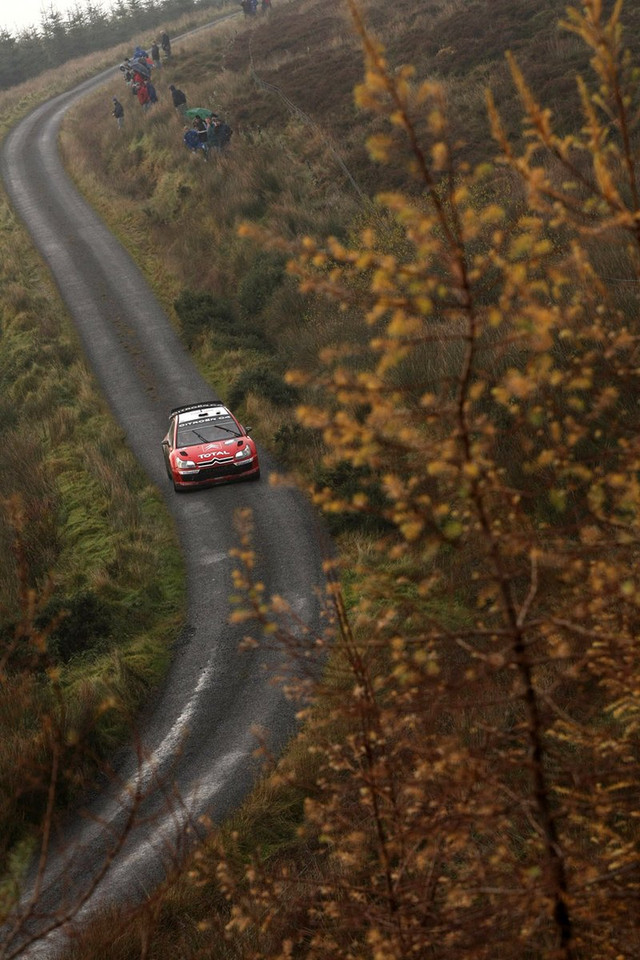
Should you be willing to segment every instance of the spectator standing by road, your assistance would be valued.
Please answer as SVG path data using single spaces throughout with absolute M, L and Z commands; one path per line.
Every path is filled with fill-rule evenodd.
M 113 106 L 112 113 L 116 120 L 118 128 L 122 129 L 124 122 L 124 109 L 122 105 L 119 100 L 115 97 L 113 97 Z
M 147 81 L 146 85 L 149 96 L 149 104 L 152 105 L 158 102 L 158 98 L 157 93 L 155 87 L 151 81 Z
M 151 99 L 149 93 L 148 88 L 146 83 L 139 83 L 137 89 L 136 94 L 139 102 L 143 110 L 146 112 L 149 108 L 151 104 Z
M 232 133 L 231 127 L 220 117 L 213 117 L 207 133 L 207 144 L 213 149 L 221 151 L 227 146 L 230 141 Z
M 170 39 L 167 33 L 163 32 L 161 36 L 161 46 L 164 53 L 166 59 L 170 59 L 171 55 L 171 44 Z
M 183 91 L 171 84 L 168 88 L 171 92 L 173 104 L 178 113 L 184 115 L 187 108 L 187 99 Z
M 155 40 L 151 46 L 150 53 L 153 64 L 155 68 L 161 68 L 162 65 L 160 57 L 160 53 L 158 44 Z

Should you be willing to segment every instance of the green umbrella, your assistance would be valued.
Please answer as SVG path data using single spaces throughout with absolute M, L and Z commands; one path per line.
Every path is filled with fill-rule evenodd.
M 191 118 L 200 117 L 203 119 L 207 117 L 211 117 L 213 115 L 212 111 L 206 108 L 196 107 L 185 110 L 185 115 Z

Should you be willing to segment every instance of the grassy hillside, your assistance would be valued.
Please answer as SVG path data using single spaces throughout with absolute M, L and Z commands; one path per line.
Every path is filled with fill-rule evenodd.
M 294 0 L 276 6 L 270 19 L 239 23 L 183 45 L 159 86 L 163 102 L 146 115 L 130 97 L 121 134 L 107 115 L 110 96 L 124 92 L 120 81 L 79 105 L 62 134 L 70 170 L 147 271 L 203 371 L 300 478 L 310 480 L 334 530 L 343 562 L 333 628 L 335 647 L 326 678 L 305 713 L 310 722 L 290 753 L 234 820 L 198 851 L 186 871 L 128 925 L 120 915 L 110 957 L 352 957 L 541 958 L 634 957 L 640 949 L 635 899 L 637 876 L 638 557 L 637 284 L 640 277 L 637 62 L 640 15 L 630 4 L 623 14 L 629 59 L 619 49 L 618 4 L 586 1 L 572 19 L 573 32 L 556 30 L 565 5 L 554 2 L 364 2 L 358 6 L 387 51 L 384 64 L 369 33 L 357 37 L 343 3 Z M 190 103 L 221 111 L 235 130 L 229 154 L 203 161 L 182 148 L 182 123 L 167 98 L 168 81 L 186 90 Z M 72 951 L 75 959 L 102 956 L 112 915 Z M 504 61 L 506 47 L 513 51 L 532 89 Z M 578 71 L 592 77 L 579 114 Z M 351 88 L 362 81 L 365 61 L 369 74 L 356 108 Z M 494 94 L 493 137 L 486 109 L 486 88 Z M 401 63 L 414 63 L 415 80 L 400 72 Z
M 363 53 L 342 0 L 322 3 L 307 0 L 276 6 L 271 16 L 249 24 L 242 20 L 182 44 L 170 70 L 156 78 L 161 102 L 146 116 L 120 80 L 84 101 L 66 125 L 61 142 L 71 171 L 130 250 L 144 265 L 159 295 L 184 331 L 185 340 L 224 398 L 248 405 L 247 414 L 262 440 L 271 444 L 287 466 L 300 466 L 297 443 L 310 441 L 290 420 L 297 394 L 282 383 L 287 368 L 314 368 L 319 350 L 359 328 L 359 321 L 328 302 L 303 296 L 284 271 L 285 256 L 238 238 L 237 227 L 247 219 L 291 240 L 304 235 L 347 237 L 377 216 L 368 202 L 379 190 L 413 187 L 402 163 L 372 164 L 365 145 L 366 136 L 382 128 L 382 121 L 355 108 L 353 90 L 363 71 Z M 509 46 L 558 119 L 561 132 L 576 122 L 576 71 L 589 69 L 589 53 L 573 34 L 556 29 L 565 7 L 562 2 L 504 4 L 497 21 L 493 2 L 434 2 L 425 4 L 371 2 L 363 5 L 368 20 L 385 46 L 390 64 L 412 63 L 417 77 L 443 83 L 460 162 L 488 162 L 496 155 L 486 111 L 486 89 L 491 89 L 511 134 L 520 138 L 518 97 L 503 54 Z M 200 105 L 224 114 L 235 131 L 229 155 L 207 165 L 182 147 L 183 121 L 172 108 L 167 88 L 170 81 L 187 92 L 189 106 Z M 115 136 L 108 105 L 112 95 L 121 95 L 127 112 L 124 136 Z M 633 45 L 640 31 L 640 13 L 625 10 L 625 36 Z M 514 189 L 512 179 L 503 178 L 502 193 Z M 418 114 L 417 133 L 424 136 L 423 120 Z M 394 227 L 387 225 L 391 244 Z

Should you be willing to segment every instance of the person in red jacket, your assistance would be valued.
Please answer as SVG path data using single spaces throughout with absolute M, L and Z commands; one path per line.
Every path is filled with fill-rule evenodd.
M 138 85 L 136 93 L 139 102 L 144 111 L 148 110 L 151 102 L 149 92 L 146 83 L 142 83 Z

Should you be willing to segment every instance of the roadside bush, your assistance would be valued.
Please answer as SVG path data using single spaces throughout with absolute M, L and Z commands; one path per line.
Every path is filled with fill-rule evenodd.
M 298 464 L 304 462 L 309 444 L 315 436 L 314 432 L 307 429 L 297 422 L 297 421 L 283 423 L 275 432 L 273 438 L 273 448 L 279 462 L 286 466 L 292 466 L 294 462 Z
M 349 532 L 358 532 L 378 535 L 393 528 L 393 524 L 385 519 L 384 514 L 389 502 L 384 494 L 379 476 L 368 466 L 358 467 L 344 460 L 330 466 L 322 465 L 317 469 L 313 481 L 317 490 L 324 491 L 342 505 L 341 509 L 327 513 L 326 520 L 330 532 L 335 536 Z M 350 509 L 349 504 L 366 489 L 367 508 Z
M 203 332 L 209 330 L 221 330 L 225 332 L 231 331 L 236 319 L 235 313 L 232 305 L 227 299 L 215 296 L 207 292 L 197 292 L 185 289 L 174 302 L 174 308 L 179 318 L 182 332 L 189 347 L 193 345 L 195 338 Z
M 184 290 L 174 302 L 174 308 L 179 318 L 183 336 L 189 348 L 193 347 L 198 337 L 208 335 L 217 350 L 234 351 L 240 349 L 262 352 L 269 349 L 269 344 L 262 332 L 247 321 L 240 319 L 232 302 L 226 298 L 217 296 L 205 291 Z
M 53 600 L 44 611 L 43 618 L 44 623 L 58 620 L 57 626 L 52 630 L 49 640 L 49 649 L 52 655 L 62 662 L 67 662 L 76 655 L 100 648 L 108 638 L 112 627 L 112 613 L 107 603 L 91 591 L 82 591 L 72 596 Z
M 280 255 L 272 253 L 259 253 L 255 257 L 248 270 L 240 282 L 238 289 L 238 301 L 244 314 L 251 316 L 260 314 L 277 288 L 282 284 L 285 274 L 285 261 Z
M 298 402 L 299 394 L 295 387 L 291 386 L 285 382 L 281 374 L 268 367 L 253 368 L 243 369 L 232 387 L 229 396 L 229 403 L 235 407 L 244 402 L 247 394 L 252 393 L 265 399 L 277 406 L 290 407 Z

